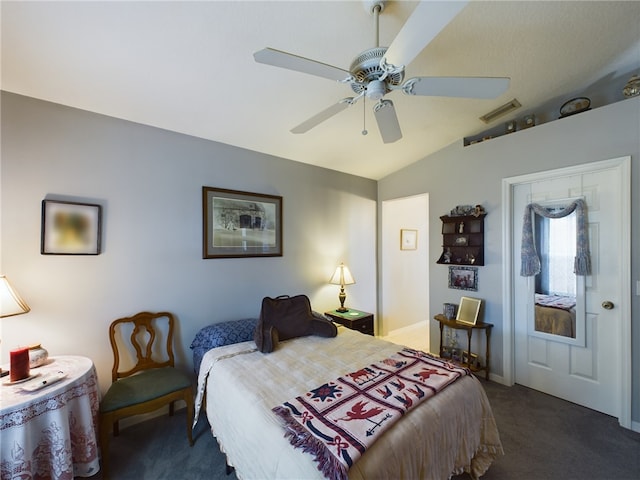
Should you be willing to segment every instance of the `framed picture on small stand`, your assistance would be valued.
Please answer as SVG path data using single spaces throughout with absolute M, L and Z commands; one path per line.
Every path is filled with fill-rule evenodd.
M 480 299 L 462 296 L 461 299 L 456 318 L 457 322 L 473 325 L 477 322 L 482 300 Z

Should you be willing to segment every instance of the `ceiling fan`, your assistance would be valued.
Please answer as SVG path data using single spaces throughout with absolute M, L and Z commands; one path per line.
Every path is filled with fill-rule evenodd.
M 389 47 L 378 46 L 379 15 L 384 9 L 387 0 L 364 0 L 365 8 L 375 17 L 376 31 L 376 46 L 364 51 L 354 59 L 348 71 L 337 67 L 275 49 L 265 48 L 253 54 L 257 62 L 326 78 L 348 84 L 356 95 L 343 99 L 293 128 L 291 132 L 297 134 L 304 133 L 364 98 L 377 102 L 373 109 L 383 143 L 392 143 L 402 138 L 402 134 L 394 106 L 392 101 L 384 98 L 386 94 L 398 89 L 407 95 L 459 97 L 488 99 L 497 97 L 506 91 L 509 85 L 509 78 L 499 77 L 413 77 L 403 83 L 405 65 L 409 64 L 426 46 L 466 5 L 468 1 L 454 1 L 433 3 L 424 1 L 419 3 Z

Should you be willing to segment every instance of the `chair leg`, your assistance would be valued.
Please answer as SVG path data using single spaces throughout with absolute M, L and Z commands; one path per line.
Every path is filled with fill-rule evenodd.
M 119 434 L 119 421 L 115 420 L 117 421 L 113 422 L 113 434 L 114 436 L 118 436 Z
M 174 414 L 174 402 L 170 402 L 169 407 L 169 416 L 173 416 Z
M 187 412 L 186 413 L 187 421 L 187 435 L 190 447 L 194 445 L 192 433 L 194 417 L 194 403 L 193 394 L 190 388 L 185 391 L 184 399 L 186 404 Z

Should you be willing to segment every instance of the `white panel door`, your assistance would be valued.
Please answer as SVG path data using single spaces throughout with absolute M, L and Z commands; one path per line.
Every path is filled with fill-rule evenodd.
M 623 213 L 628 209 L 623 208 L 625 179 L 621 168 L 607 168 L 603 170 L 570 174 L 549 172 L 547 177 L 513 186 L 512 208 L 513 242 L 513 293 L 515 381 L 520 384 L 619 418 L 621 414 L 621 374 L 624 370 L 620 356 L 624 317 L 620 307 L 630 299 L 624 298 L 625 286 L 625 262 L 629 262 L 623 232 L 628 231 Z M 575 322 L 584 322 L 584 345 L 568 342 L 556 335 L 539 335 L 532 331 L 533 303 L 533 277 L 520 277 L 520 251 L 524 210 L 527 204 L 533 202 L 540 203 L 571 198 L 583 198 L 587 205 L 588 227 L 592 266 L 592 275 L 577 278 L 584 283 L 584 296 L 578 295 L 578 303 L 583 302 L 585 314 L 583 319 L 577 318 Z M 615 308 L 605 309 L 602 305 L 606 301 L 611 302 Z M 575 242 L 575 238 L 567 238 L 567 242 Z

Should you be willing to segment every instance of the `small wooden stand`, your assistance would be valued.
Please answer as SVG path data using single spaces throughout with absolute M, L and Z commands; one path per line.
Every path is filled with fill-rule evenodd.
M 485 330 L 486 336 L 485 365 L 483 366 L 477 366 L 471 365 L 469 361 L 462 364 L 466 367 L 469 368 L 474 372 L 485 371 L 485 379 L 489 381 L 490 367 L 490 335 L 493 324 L 482 322 L 478 322 L 474 325 L 458 322 L 454 319 L 449 319 L 442 314 L 438 314 L 433 317 L 440 325 L 440 339 L 439 356 L 442 357 L 443 349 L 443 331 L 445 326 L 458 330 L 466 330 L 468 338 L 468 346 L 467 350 L 469 360 L 471 356 L 471 340 L 473 331 L 477 329 L 481 330 Z

